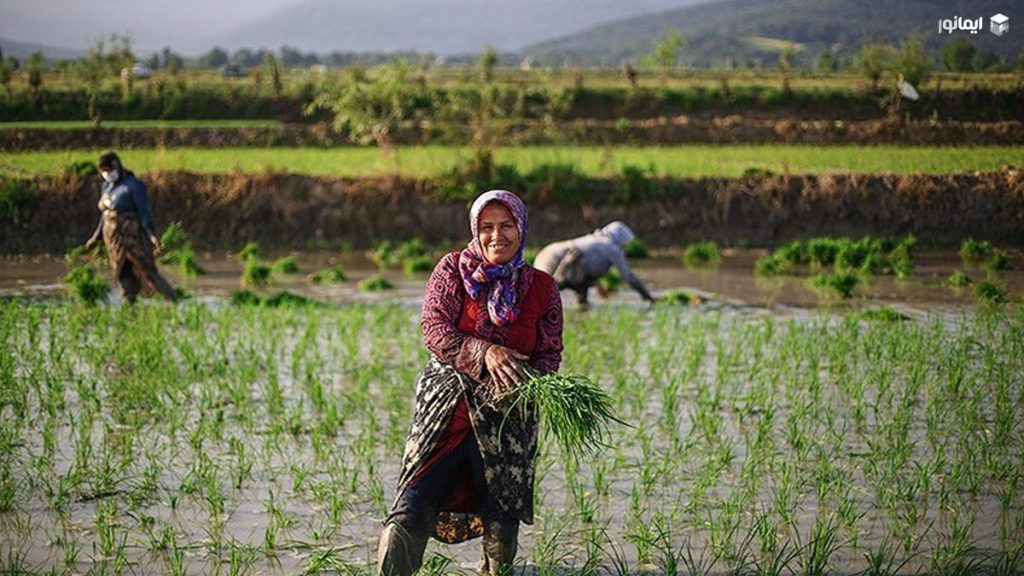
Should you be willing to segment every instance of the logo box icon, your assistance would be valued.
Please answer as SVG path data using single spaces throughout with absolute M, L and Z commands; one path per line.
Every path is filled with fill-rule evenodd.
M 1009 31 L 1009 18 L 1000 13 L 990 18 L 990 31 L 994 34 L 1000 36 Z

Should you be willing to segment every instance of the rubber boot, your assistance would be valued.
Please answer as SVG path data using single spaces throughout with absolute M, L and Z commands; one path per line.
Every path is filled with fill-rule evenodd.
M 510 576 L 513 572 L 513 565 L 517 551 L 518 539 L 518 521 L 509 523 L 491 522 L 486 523 L 483 538 L 483 558 L 479 572 L 486 576 Z
M 410 576 L 420 567 L 429 534 L 412 534 L 400 525 L 392 522 L 385 525 L 380 538 L 378 553 L 378 576 Z

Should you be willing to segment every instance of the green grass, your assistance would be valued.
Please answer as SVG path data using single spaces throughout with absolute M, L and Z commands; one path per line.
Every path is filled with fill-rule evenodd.
M 283 126 L 283 122 L 268 119 L 262 120 L 235 120 L 226 119 L 222 120 L 109 120 L 101 122 L 104 129 L 138 129 L 211 128 L 270 128 Z M 90 121 L 67 120 L 65 121 L 24 121 L 0 122 L 0 130 L 29 129 L 70 130 L 91 130 L 94 124 Z
M 522 172 L 547 164 L 570 164 L 587 177 L 618 177 L 625 165 L 653 165 L 655 175 L 677 177 L 740 177 L 750 167 L 760 167 L 778 174 L 788 172 L 792 174 L 831 172 L 957 173 L 998 169 L 1009 164 L 1018 164 L 1024 153 L 1024 147 L 971 147 L 965 148 L 874 146 L 718 146 L 689 145 L 673 147 L 622 147 L 612 149 L 610 163 L 607 150 L 601 147 L 556 147 L 548 146 L 505 148 L 497 151 L 496 162 L 514 165 Z M 302 174 L 347 177 L 376 176 L 394 173 L 399 162 L 402 174 L 420 177 L 439 177 L 471 157 L 470 149 L 440 146 L 398 147 L 391 156 L 382 156 L 376 148 L 351 147 L 331 148 L 239 149 L 140 149 L 123 151 L 125 166 L 142 173 L 158 170 L 183 170 L 201 173 L 254 173 L 280 171 Z M 0 153 L 0 171 L 22 175 L 59 174 L 70 164 L 95 159 L 100 149 L 90 150 Z

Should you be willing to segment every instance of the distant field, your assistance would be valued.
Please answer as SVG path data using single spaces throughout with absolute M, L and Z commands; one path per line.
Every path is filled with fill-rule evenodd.
M 103 122 L 101 127 L 111 129 L 148 129 L 171 128 L 268 128 L 282 125 L 282 122 L 275 120 L 246 120 L 112 120 Z M 0 122 L 0 130 L 29 129 L 70 130 L 92 129 L 94 124 L 90 121 L 30 121 Z
M 1009 164 L 1024 164 L 1024 147 L 981 147 L 959 148 L 879 146 L 875 147 L 842 146 L 834 147 L 795 146 L 698 146 L 668 147 L 521 147 L 500 149 L 497 155 L 497 162 L 515 165 L 522 172 L 543 164 L 570 164 L 584 174 L 597 177 L 617 176 L 628 165 L 662 176 L 685 177 L 736 177 L 751 168 L 791 174 L 833 172 L 879 173 L 952 173 L 993 170 Z M 200 173 L 218 173 L 280 171 L 313 175 L 356 177 L 399 173 L 404 175 L 424 177 L 437 176 L 470 157 L 471 150 L 457 147 L 427 146 L 396 149 L 397 153 L 384 156 L 376 148 L 200 149 L 195 148 L 130 150 L 123 153 L 125 164 L 135 171 L 182 170 Z M 95 160 L 100 150 L 78 150 L 74 151 L 0 153 L 0 172 L 14 175 L 57 174 L 73 163 Z
M 566 87 L 575 85 L 579 78 L 587 88 L 629 88 L 629 83 L 620 68 L 585 68 L 558 70 L 542 67 L 527 71 L 511 68 L 495 69 L 495 82 L 500 85 Z M 664 80 L 664 86 L 671 89 L 699 87 L 718 87 L 724 79 L 732 86 L 782 86 L 782 75 L 776 70 L 672 69 Z M 1016 74 L 936 72 L 923 88 L 941 86 L 947 90 L 973 89 L 978 88 L 1013 89 L 1020 83 Z M 159 80 L 166 82 L 182 81 L 188 86 L 217 87 L 257 87 L 255 77 L 226 79 L 216 70 L 189 70 L 172 79 L 157 71 L 150 80 L 135 79 L 136 90 L 144 90 Z M 867 81 L 862 74 L 846 72 L 825 74 L 799 70 L 792 73 L 791 84 L 793 89 L 842 89 L 858 90 L 867 87 Z M 349 77 L 348 69 L 335 68 L 320 74 L 305 68 L 289 68 L 282 75 L 284 93 L 297 95 L 306 84 Z M 464 86 L 480 79 L 476 68 L 436 68 L 426 71 L 427 83 L 437 86 Z M 82 89 L 81 83 L 74 75 L 63 73 L 49 73 L 44 76 L 44 86 L 48 89 L 62 91 Z M 660 70 L 640 68 L 638 72 L 640 84 L 649 87 L 662 87 L 663 76 Z M 120 90 L 120 78 L 110 77 L 105 84 L 105 89 Z M 17 74 L 11 85 L 18 90 L 27 88 L 26 81 Z M 371 66 L 365 70 L 371 79 L 377 70 Z

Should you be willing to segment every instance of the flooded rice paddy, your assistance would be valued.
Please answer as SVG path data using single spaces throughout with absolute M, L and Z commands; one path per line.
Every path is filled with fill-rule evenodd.
M 876 279 L 853 305 L 813 309 L 819 300 L 802 279 L 758 280 L 751 272 L 754 254 L 728 255 L 717 271 L 687 271 L 674 256 L 637 264 L 637 272 L 657 291 L 680 287 L 709 296 L 701 306 L 642 306 L 634 294 L 619 293 L 581 312 L 567 294 L 563 371 L 587 374 L 612 394 L 618 415 L 633 426 L 615 428 L 609 447 L 592 457 L 573 461 L 545 442 L 538 456 L 537 522 L 521 531 L 519 561 L 524 572 L 537 574 L 876 573 L 1019 573 L 1024 565 L 1024 314 L 1018 306 L 974 307 L 969 296 L 935 284 L 949 276 L 951 255 L 918 255 L 912 280 Z M 280 309 L 230 306 L 225 297 L 238 288 L 239 264 L 226 258 L 200 258 L 210 274 L 187 281 L 195 299 L 172 306 L 156 301 L 91 308 L 43 296 L 61 293 L 62 260 L 5 262 L 0 303 L 0 561 L 5 572 L 230 574 L 369 573 L 381 522 L 393 496 L 417 375 L 427 358 L 418 329 L 418 303 L 425 278 L 388 273 L 398 287 L 384 296 L 360 292 L 354 284 L 377 270 L 344 259 L 348 282 L 334 286 L 312 286 L 300 275 L 286 276 L 268 289 L 299 292 L 327 303 Z M 430 544 L 428 573 L 470 573 L 481 552 L 478 541 L 456 546 Z M 909 314 L 910 320 L 876 319 L 857 310 L 881 302 Z M 329 264 L 325 255 L 299 255 L 303 273 Z M 1010 294 L 1020 294 L 1020 272 L 1002 276 Z

